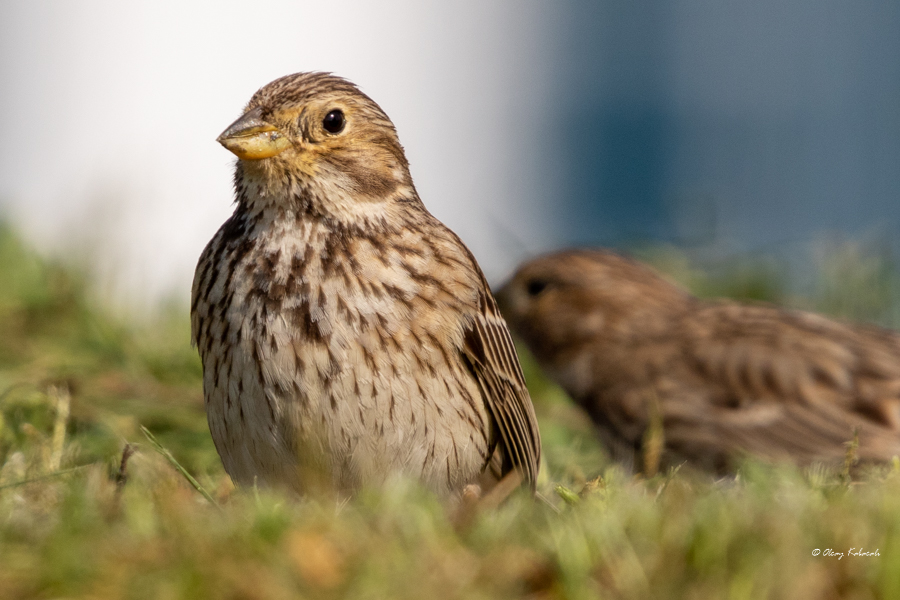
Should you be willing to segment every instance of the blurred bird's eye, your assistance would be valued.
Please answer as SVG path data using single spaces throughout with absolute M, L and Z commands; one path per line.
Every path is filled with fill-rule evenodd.
M 547 281 L 539 279 L 533 279 L 528 282 L 526 288 L 527 293 L 531 296 L 536 296 L 545 290 L 548 285 Z
M 345 118 L 342 111 L 337 109 L 329 112 L 323 120 L 323 128 L 328 132 L 332 134 L 340 133 L 343 129 L 345 124 Z

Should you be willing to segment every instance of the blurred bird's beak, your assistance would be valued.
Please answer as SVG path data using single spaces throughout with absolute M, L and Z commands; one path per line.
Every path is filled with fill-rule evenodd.
M 510 284 L 505 284 L 500 288 L 492 291 L 494 297 L 501 313 L 505 313 L 510 308 L 511 298 L 510 299 L 511 293 Z
M 261 119 L 261 108 L 258 107 L 246 113 L 227 128 L 217 139 L 224 147 L 243 160 L 258 160 L 274 156 L 291 146 L 291 143 L 279 129 Z

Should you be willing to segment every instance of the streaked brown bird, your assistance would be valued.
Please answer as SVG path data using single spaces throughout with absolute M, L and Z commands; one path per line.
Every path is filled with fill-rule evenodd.
M 613 456 L 634 466 L 652 423 L 662 423 L 663 463 L 671 465 L 684 461 L 719 472 L 729 472 L 743 455 L 807 464 L 840 462 L 858 431 L 858 458 L 872 461 L 889 460 L 900 453 L 900 334 L 873 327 L 845 324 L 812 313 L 786 310 L 769 305 L 699 300 L 636 261 L 606 251 L 576 250 L 543 256 L 521 266 L 497 296 L 512 331 L 522 338 L 545 371 L 588 411 Z
M 238 484 L 281 487 L 304 493 L 323 483 L 340 494 L 379 485 L 395 475 L 416 478 L 441 496 L 456 496 L 469 484 L 495 482 L 507 474 L 520 476 L 534 487 L 541 447 L 533 409 L 510 336 L 476 260 L 460 239 L 427 211 L 416 192 L 394 125 L 379 106 L 350 82 L 326 73 L 298 73 L 272 81 L 254 94 L 242 115 L 217 140 L 238 157 L 235 172 L 236 209 L 203 251 L 196 270 L 192 294 L 192 336 L 203 362 L 205 396 L 210 432 L 227 471 Z

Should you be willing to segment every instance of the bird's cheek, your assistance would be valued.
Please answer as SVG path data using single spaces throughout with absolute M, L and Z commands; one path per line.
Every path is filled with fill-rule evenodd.
M 320 159 L 316 153 L 302 149 L 296 153 L 296 158 L 291 161 L 294 168 L 300 173 L 310 178 L 317 177 L 320 173 Z

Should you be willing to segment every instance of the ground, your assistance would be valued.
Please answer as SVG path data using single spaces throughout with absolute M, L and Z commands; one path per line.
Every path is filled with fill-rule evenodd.
M 182 303 L 136 324 L 99 307 L 87 277 L 76 268 L 38 257 L 4 224 L 0 241 L 0 598 L 699 598 L 900 598 L 900 462 L 850 478 L 846 472 L 745 463 L 736 478 L 717 479 L 682 469 L 648 477 L 630 476 L 609 461 L 584 415 L 523 356 L 542 431 L 545 457 L 537 501 L 520 494 L 462 527 L 436 499 L 406 481 L 338 505 L 326 499 L 297 500 L 257 490 L 235 490 L 220 464 L 204 420 L 199 359 L 189 344 L 188 317 Z M 684 252 L 669 248 L 642 249 L 638 252 L 700 293 L 776 300 L 890 325 L 899 305 L 894 271 L 888 261 L 847 245 L 828 255 L 806 297 L 792 297 L 783 285 L 783 271 L 768 260 L 748 259 L 698 270 Z M 141 428 L 146 428 L 172 460 L 157 450 Z M 173 463 L 197 479 L 197 490 Z M 120 466 L 126 446 L 131 454 L 123 471 Z

